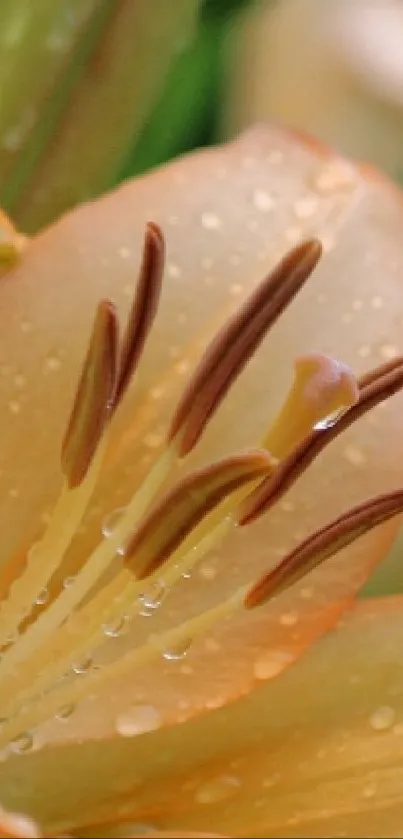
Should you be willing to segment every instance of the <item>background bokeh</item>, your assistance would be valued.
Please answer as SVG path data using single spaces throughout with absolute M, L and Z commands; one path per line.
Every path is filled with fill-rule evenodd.
M 0 203 L 25 232 L 35 231 L 75 204 L 114 186 L 123 179 L 145 171 L 185 151 L 231 137 L 251 123 L 265 119 L 292 125 L 314 134 L 344 152 L 375 163 L 399 180 L 403 173 L 403 0 L 168 0 L 0 0 Z

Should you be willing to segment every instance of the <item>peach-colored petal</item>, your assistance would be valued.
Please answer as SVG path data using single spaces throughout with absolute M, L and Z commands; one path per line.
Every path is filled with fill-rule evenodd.
M 320 0 L 295 0 L 274 4 L 269 0 L 262 0 L 257 4 L 249 5 L 233 27 L 228 48 L 227 88 L 222 110 L 222 130 L 226 137 L 259 120 L 268 119 L 304 129 L 347 154 L 372 161 L 395 177 L 399 176 L 402 164 L 401 140 L 403 123 L 402 94 L 403 62 L 400 46 L 403 32 L 403 17 L 400 0 L 340 0 L 324 3 Z
M 240 701 L 187 723 L 131 738 L 106 732 L 104 740 L 60 744 L 25 755 L 15 756 L 0 772 L 4 799 L 9 807 L 20 806 L 42 819 L 47 830 L 70 830 L 84 819 L 87 825 L 97 825 L 90 835 L 108 835 L 108 824 L 134 825 L 168 831 L 212 831 L 231 836 L 363 836 L 400 836 L 403 813 L 402 778 L 403 740 L 403 681 L 401 657 L 403 598 L 361 603 L 345 623 L 275 682 L 266 683 Z
M 0 513 L 2 562 L 36 529 L 42 513 L 55 494 L 60 481 L 58 452 L 98 299 L 110 295 L 126 314 L 141 253 L 145 221 L 153 218 L 167 231 L 168 265 L 161 310 L 142 367 L 118 420 L 104 481 L 69 559 L 71 573 L 99 537 L 102 520 L 128 498 L 156 455 L 186 374 L 219 324 L 293 242 L 315 234 L 323 239 L 326 255 L 311 281 L 281 320 L 218 413 L 187 468 L 259 442 L 291 382 L 293 357 L 312 350 L 339 356 L 358 372 L 398 352 L 401 338 L 401 233 L 403 206 L 400 194 L 380 176 L 337 158 L 318 145 L 277 129 L 259 128 L 228 146 L 193 155 L 128 185 L 102 200 L 73 212 L 29 245 L 20 267 L 4 279 L 1 289 L 0 398 L 3 406 L 0 490 L 3 501 Z M 387 549 L 396 525 L 372 533 L 257 615 L 222 626 L 209 642 L 213 654 L 201 666 L 199 644 L 184 663 L 160 662 L 133 675 L 133 701 L 148 701 L 167 722 L 244 693 L 258 679 L 271 677 L 287 666 L 335 620 Z M 295 541 L 355 501 L 402 483 L 401 396 L 373 413 L 331 446 L 270 516 L 232 536 L 194 572 L 191 580 L 184 580 L 151 619 L 138 618 L 134 628 L 136 641 L 210 606 L 273 564 Z M 119 707 L 119 689 L 110 699 Z M 188 706 L 180 709 L 179 696 Z

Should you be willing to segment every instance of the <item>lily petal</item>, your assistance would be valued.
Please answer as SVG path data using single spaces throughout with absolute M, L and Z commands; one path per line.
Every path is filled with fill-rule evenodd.
M 358 373 L 398 351 L 400 336 L 402 198 L 382 177 L 338 158 L 321 147 L 278 129 L 261 128 L 251 131 L 230 145 L 196 154 L 122 187 L 116 192 L 67 216 L 28 246 L 19 266 L 1 282 L 0 328 L 2 332 L 0 394 L 3 411 L 0 471 L 2 562 L 18 548 L 22 532 L 28 540 L 56 494 L 60 479 L 59 449 L 96 307 L 101 298 L 112 298 L 126 316 L 142 253 L 141 240 L 147 219 L 154 219 L 167 232 L 168 266 L 159 315 L 142 366 L 118 417 L 103 483 L 63 570 L 73 573 L 99 537 L 103 519 L 125 504 L 159 452 L 187 373 L 223 321 L 294 242 L 317 235 L 324 241 L 326 255 L 310 282 L 284 316 L 214 418 L 191 461 L 192 468 L 261 441 L 285 394 L 293 374 L 293 359 L 310 349 L 341 358 Z M 401 397 L 397 397 L 386 407 L 361 421 L 328 449 L 270 516 L 226 540 L 187 581 L 183 581 L 149 622 L 139 618 L 134 627 L 136 642 L 213 605 L 272 566 L 298 540 L 367 495 L 391 490 L 401 483 Z M 213 701 L 226 701 L 249 689 L 268 636 L 272 649 L 284 651 L 273 676 L 290 663 L 337 618 L 386 551 L 397 524 L 369 535 L 316 572 L 307 586 L 290 591 L 255 619 L 243 617 L 218 630 L 216 641 L 225 643 L 224 665 L 217 683 L 197 669 L 189 691 L 190 715 Z M 162 663 L 134 677 L 139 690 L 147 690 L 166 721 L 178 717 L 176 674 Z M 166 687 L 161 697 L 160 676 L 164 674 Z M 26 446 L 27 427 L 33 444 Z
M 119 835 L 129 835 L 135 825 L 167 831 L 216 831 L 231 836 L 363 836 L 400 836 L 403 812 L 402 787 L 403 726 L 403 681 L 399 640 L 403 633 L 403 601 L 402 597 L 361 602 L 338 630 L 312 649 L 301 661 L 274 682 L 266 682 L 242 700 L 182 725 L 138 736 L 119 736 L 104 718 L 103 739 L 77 743 L 64 736 L 57 745 L 13 758 L 0 772 L 3 799 L 10 809 L 22 801 L 27 811 L 43 821 L 47 831 L 77 828 L 80 836 L 89 824 L 97 825 L 88 835 L 116 835 L 108 825 L 126 822 L 128 830 Z

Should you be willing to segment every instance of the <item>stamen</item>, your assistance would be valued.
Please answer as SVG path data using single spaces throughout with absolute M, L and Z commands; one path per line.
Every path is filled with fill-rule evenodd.
M 245 596 L 244 605 L 248 610 L 263 604 L 273 597 L 288 588 L 330 557 L 372 529 L 403 512 L 403 490 L 398 490 L 391 493 L 373 498 L 350 510 L 306 539 L 282 560 L 283 561 L 251 587 Z
M 237 516 L 238 523 L 243 526 L 253 521 L 268 511 L 288 490 L 311 464 L 326 446 L 346 429 L 374 407 L 392 396 L 403 388 L 403 357 L 380 367 L 369 373 L 359 381 L 359 401 L 343 414 L 335 424 L 325 429 L 313 430 L 280 464 L 274 475 L 264 480 L 248 497 L 240 506 Z
M 184 478 L 154 507 L 125 547 L 125 563 L 133 572 L 137 579 L 143 579 L 159 568 L 205 517 L 231 494 L 245 485 L 272 471 L 272 459 L 266 452 L 252 451 L 230 457 L 189 474 Z
M 5 651 L 0 662 L 1 717 L 9 717 L 0 731 L 0 745 L 39 724 L 61 708 L 86 696 L 138 666 L 175 649 L 183 650 L 194 638 L 243 607 L 250 609 L 269 599 L 371 528 L 403 511 L 403 490 L 376 498 L 354 509 L 306 540 L 274 569 L 252 585 L 237 590 L 228 600 L 172 629 L 150 637 L 141 645 L 101 668 L 59 685 L 57 679 L 105 641 L 103 624 L 112 624 L 124 616 L 128 622 L 141 607 L 139 594 L 144 592 L 144 578 L 151 587 L 163 582 L 170 587 L 237 523 L 246 524 L 268 509 L 327 444 L 366 411 L 403 386 L 403 359 L 394 360 L 361 378 L 359 391 L 349 367 L 317 353 L 297 359 L 293 386 L 279 414 L 263 441 L 266 451 L 253 450 L 226 459 L 186 476 L 147 512 L 151 503 L 175 463 L 194 448 L 210 419 L 270 328 L 313 271 L 321 255 L 321 244 L 313 239 L 292 250 L 222 329 L 206 351 L 178 405 L 169 430 L 167 446 L 119 520 L 110 539 L 101 542 L 83 564 L 71 586 L 63 590 Z M 138 284 L 119 352 L 118 325 L 114 307 L 106 301 L 99 306 L 91 342 L 63 447 L 62 461 L 68 484 L 43 540 L 35 548 L 20 578 L 11 586 L 8 600 L 0 608 L 0 627 L 7 635 L 20 624 L 34 602 L 33 592 L 42 589 L 58 567 L 93 491 L 107 442 L 105 429 L 121 402 L 140 359 L 158 308 L 166 247 L 159 226 L 148 223 Z M 117 568 L 107 584 L 102 579 L 118 552 L 125 557 L 125 567 Z
M 327 357 L 316 354 L 304 357 L 297 363 L 295 384 L 280 415 L 272 427 L 264 443 L 276 448 L 275 442 L 277 438 L 278 451 L 286 453 L 296 439 L 316 421 L 354 402 L 358 395 L 357 383 L 348 367 Z M 153 548 L 151 543 L 155 536 L 156 515 L 162 514 L 161 525 L 165 530 L 166 510 L 172 509 L 172 492 L 148 518 L 150 537 L 141 547 L 143 562 L 150 563 L 150 573 L 156 571 L 160 563 L 164 561 L 164 582 L 169 588 L 180 578 L 181 574 L 189 570 L 228 533 L 233 523 L 229 515 L 246 494 L 241 490 L 237 498 L 232 498 L 230 506 L 221 505 L 214 516 L 206 516 L 204 528 L 194 526 L 189 529 L 189 536 L 185 539 L 185 533 L 179 547 L 173 544 L 170 549 L 171 561 L 166 563 L 167 555 L 158 544 Z M 81 641 L 79 646 L 76 638 L 63 644 L 63 652 L 59 645 L 56 658 L 59 662 L 68 661 L 68 656 L 80 654 L 81 649 L 98 647 L 102 639 L 100 623 L 111 623 L 124 613 L 130 618 L 137 610 L 138 587 L 126 579 L 121 571 L 117 579 L 109 585 L 110 599 L 103 597 L 108 592 L 95 596 L 95 601 L 79 615 Z M 282 426 L 289 420 L 280 448 L 278 440 Z M 133 541 L 128 553 L 137 550 Z M 272 460 L 270 472 L 278 464 Z M 187 492 L 188 477 L 182 491 Z M 168 541 L 168 534 L 166 529 L 163 536 Z M 158 559 L 154 568 L 154 554 Z M 183 503 L 188 506 L 185 494 Z M 137 570 L 139 578 L 143 575 Z M 77 634 L 72 626 L 71 632 Z M 140 538 L 139 532 L 134 539 Z M 53 653 L 49 648 L 49 656 Z
M 113 561 L 119 548 L 124 544 L 131 534 L 138 515 L 143 515 L 144 505 L 150 494 L 154 495 L 166 474 L 172 459 L 172 450 L 168 448 L 163 457 L 155 463 L 155 471 L 150 473 L 146 497 L 140 499 L 138 493 L 128 506 L 126 514 L 119 523 L 111 540 L 101 542 L 87 560 L 76 576 L 72 585 L 64 589 L 54 601 L 37 618 L 28 628 L 15 645 L 5 652 L 0 662 L 0 680 L 12 670 L 17 663 L 29 657 L 63 622 L 84 599 Z M 60 558 L 55 567 L 59 567 Z M 75 529 L 78 524 L 75 519 Z
M 295 378 L 287 400 L 269 431 L 263 444 L 278 460 L 288 455 L 292 448 L 303 440 L 319 421 L 324 421 L 329 417 L 338 416 L 358 400 L 359 392 L 356 380 L 350 368 L 343 363 L 321 354 L 310 354 L 297 359 L 295 363 Z
M 403 356 L 397 356 L 397 357 L 386 362 L 362 375 L 359 380 L 359 386 L 361 390 L 383 379 L 388 373 L 392 373 L 393 371 L 401 369 L 403 361 Z
M 103 301 L 98 307 L 88 351 L 62 448 L 62 466 L 70 488 L 76 488 L 83 480 L 92 461 L 111 411 L 111 406 L 116 384 L 116 370 L 118 335 L 118 323 L 115 309 L 109 301 Z
M 118 407 L 139 362 L 149 333 L 152 326 L 157 312 L 163 277 L 165 257 L 165 244 L 162 232 L 155 223 L 147 223 L 142 262 L 135 293 L 121 347 L 118 379 L 114 401 L 114 408 Z
M 245 587 L 238 589 L 229 599 L 174 628 L 151 636 L 143 645 L 121 656 L 117 660 L 105 665 L 98 670 L 87 673 L 84 679 L 77 679 L 35 700 L 17 716 L 4 723 L 0 731 L 0 749 L 5 746 L 22 732 L 36 727 L 43 721 L 50 718 L 66 705 L 75 704 L 80 700 L 96 692 L 110 682 L 129 673 L 132 673 L 134 668 L 160 657 L 167 650 L 171 650 L 193 642 L 199 636 L 204 634 L 219 622 L 229 618 L 242 606 L 246 591 Z
M 206 351 L 202 358 L 180 400 L 169 429 L 168 441 L 177 440 L 179 454 L 182 458 L 195 446 L 208 421 L 221 403 L 229 389 L 256 350 L 267 332 L 304 284 L 318 263 L 323 249 L 317 240 L 310 240 L 291 250 L 221 330 Z
M 58 568 L 82 518 L 97 482 L 106 444 L 98 446 L 110 412 L 110 406 L 115 384 L 117 333 L 117 323 L 114 309 L 108 301 L 99 305 L 87 354 L 64 444 L 63 461 L 67 482 L 55 507 L 49 524 L 43 536 L 29 553 L 24 571 L 12 584 L 7 597 L 0 605 L 0 639 L 6 639 L 14 634 L 20 624 L 33 608 L 36 597 L 47 585 L 54 572 Z

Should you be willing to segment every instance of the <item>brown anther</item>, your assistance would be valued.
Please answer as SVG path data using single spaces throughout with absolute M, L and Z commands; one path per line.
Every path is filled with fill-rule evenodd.
M 280 464 L 273 476 L 266 479 L 256 488 L 240 506 L 238 513 L 238 523 L 243 526 L 253 521 L 269 510 L 288 490 L 306 470 L 327 445 L 367 412 L 402 389 L 403 385 L 403 359 L 399 358 L 368 373 L 359 382 L 360 389 L 358 402 L 350 408 L 331 426 L 325 429 L 313 430 Z
M 292 585 L 326 560 L 375 527 L 403 512 L 403 490 L 398 490 L 387 494 L 373 498 L 350 510 L 306 539 L 282 560 L 282 562 L 252 586 L 245 596 L 244 605 L 248 610 L 263 604 L 273 597 Z
M 102 301 L 98 306 L 88 350 L 62 447 L 62 466 L 70 488 L 77 487 L 84 479 L 95 453 L 106 424 L 111 415 L 112 403 L 115 391 L 116 382 L 118 332 L 118 323 L 115 308 L 109 301 Z
M 142 261 L 138 280 L 132 305 L 129 313 L 127 326 L 122 341 L 119 362 L 118 378 L 114 403 L 114 409 L 118 407 L 125 393 L 138 364 L 157 311 L 162 284 L 165 258 L 165 244 L 162 232 L 157 224 L 149 222 L 146 227 Z
M 231 456 L 187 475 L 162 498 L 146 517 L 132 538 L 125 547 L 125 562 L 139 580 L 149 575 L 165 562 L 197 525 L 232 493 L 252 481 L 257 480 L 273 470 L 273 460 L 267 452 L 255 450 Z
M 362 375 L 359 380 L 359 387 L 361 391 L 370 386 L 383 379 L 386 375 L 402 368 L 403 362 L 403 356 L 397 356 L 397 357 L 384 363 Z
M 291 250 L 280 262 L 220 331 L 207 349 L 189 382 L 176 409 L 168 434 L 169 441 L 177 438 L 179 455 L 184 456 L 192 449 L 199 439 L 208 421 L 219 406 L 230 388 L 260 344 L 267 332 L 304 284 L 317 264 L 322 252 L 321 243 L 316 240 L 309 240 Z
M 357 402 L 359 395 L 358 385 L 350 368 L 341 362 L 324 355 L 318 353 L 302 356 L 296 360 L 294 381 L 284 405 L 265 438 L 264 445 L 275 457 L 282 459 L 299 443 L 306 437 L 317 423 L 340 413 Z

